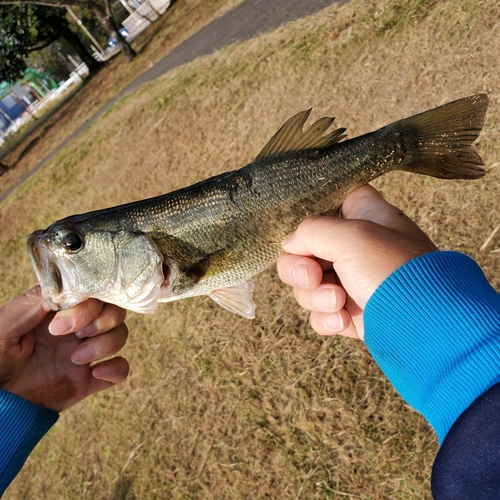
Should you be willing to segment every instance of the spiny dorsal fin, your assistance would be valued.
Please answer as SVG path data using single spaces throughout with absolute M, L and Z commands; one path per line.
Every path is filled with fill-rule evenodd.
M 346 129 L 340 128 L 333 131 L 325 136 L 323 136 L 324 132 L 330 127 L 335 118 L 327 117 L 319 118 L 309 129 L 304 132 L 303 127 L 309 116 L 312 109 L 309 109 L 298 113 L 286 121 L 283 125 L 264 147 L 255 160 L 285 152 L 313 150 L 322 149 L 339 142 L 346 136 L 342 134 Z

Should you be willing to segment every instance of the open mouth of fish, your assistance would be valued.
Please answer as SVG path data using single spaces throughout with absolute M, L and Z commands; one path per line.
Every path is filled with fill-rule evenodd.
M 29 237 L 27 241 L 27 246 L 34 269 L 42 289 L 42 294 L 45 299 L 53 310 L 69 308 L 83 299 L 77 296 L 74 292 L 69 292 L 75 288 L 68 282 L 73 273 L 65 271 L 65 267 L 61 265 L 62 273 L 57 263 L 57 259 L 48 251 L 43 241 L 43 231 L 35 231 Z
M 173 273 L 172 271 L 172 267 L 169 265 L 164 261 L 163 260 L 162 265 L 163 282 L 161 286 L 162 289 L 170 289 L 171 278 Z
M 147 256 L 148 269 L 139 274 L 141 278 L 129 283 L 124 280 L 122 264 L 117 256 L 114 274 L 104 288 L 100 281 L 94 291 L 91 280 L 86 281 L 78 277 L 78 267 L 71 259 L 53 252 L 48 248 L 45 231 L 41 230 L 32 233 L 27 240 L 27 248 L 36 274 L 42 289 L 42 295 L 53 311 L 69 308 L 87 299 L 92 297 L 141 313 L 153 313 L 157 307 L 159 301 L 169 301 L 176 276 L 177 266 L 173 263 L 168 263 L 164 261 L 159 251 L 155 248 L 150 248 L 151 255 Z

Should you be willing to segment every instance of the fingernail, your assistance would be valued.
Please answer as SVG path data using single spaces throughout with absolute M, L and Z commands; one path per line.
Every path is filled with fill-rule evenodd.
M 292 269 L 291 273 L 297 285 L 304 287 L 307 287 L 309 282 L 308 278 L 308 274 L 306 266 L 302 265 L 297 265 Z
M 345 329 L 345 327 L 343 319 L 341 315 L 337 313 L 338 314 L 332 314 L 327 316 L 325 320 L 325 327 L 333 333 L 339 333 Z
M 109 380 L 109 379 L 111 375 L 111 370 L 108 365 L 103 364 L 95 367 L 92 371 L 92 375 L 96 378 L 102 380 Z
M 95 353 L 89 346 L 83 346 L 73 353 L 71 360 L 74 364 L 79 365 L 90 363 L 94 359 Z
M 322 308 L 326 309 L 331 310 L 335 309 L 336 303 L 336 296 L 333 289 L 328 287 L 318 288 L 314 299 L 317 305 Z
M 58 336 L 56 335 L 61 335 L 69 333 L 73 328 L 74 324 L 72 318 L 62 316 L 64 317 L 58 317 L 53 320 L 49 325 L 49 332 L 53 335 Z
M 95 334 L 98 330 L 96 325 L 92 324 L 91 324 L 79 331 L 75 332 L 75 334 L 78 338 L 82 338 L 89 337 Z

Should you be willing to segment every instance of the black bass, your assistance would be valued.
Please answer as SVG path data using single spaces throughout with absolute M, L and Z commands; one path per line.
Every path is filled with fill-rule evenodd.
M 221 174 L 180 190 L 154 198 L 65 218 L 31 234 L 27 242 L 27 247 L 45 298 L 54 310 L 67 308 L 92 297 L 138 312 L 152 313 L 159 303 L 205 294 L 227 309 L 249 319 L 255 316 L 251 278 L 275 262 L 281 250 L 280 241 L 304 219 L 312 215 L 337 213 L 345 197 L 359 187 L 392 170 L 400 170 L 447 179 L 476 179 L 484 176 L 483 161 L 471 145 L 482 130 L 489 97 L 480 93 L 393 123 L 373 132 L 345 141 L 342 128 L 326 133 L 335 119 L 324 116 L 303 132 L 310 110 L 299 113 L 287 121 L 252 162 L 238 170 Z

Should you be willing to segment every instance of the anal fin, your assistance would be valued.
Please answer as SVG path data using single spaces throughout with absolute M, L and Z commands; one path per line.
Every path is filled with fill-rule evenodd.
M 241 284 L 225 288 L 214 290 L 208 293 L 208 296 L 218 304 L 231 312 L 238 314 L 247 319 L 255 319 L 255 304 L 253 300 L 253 280 L 249 280 Z

